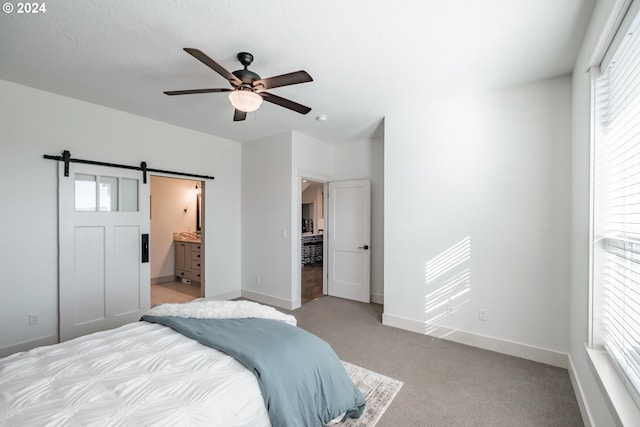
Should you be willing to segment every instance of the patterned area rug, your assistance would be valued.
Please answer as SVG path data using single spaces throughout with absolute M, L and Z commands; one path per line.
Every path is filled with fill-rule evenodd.
M 357 386 L 364 396 L 367 403 L 364 411 L 362 415 L 359 419 L 350 419 L 337 426 L 344 427 L 374 427 L 402 387 L 403 382 L 343 361 L 343 365 L 356 386 Z

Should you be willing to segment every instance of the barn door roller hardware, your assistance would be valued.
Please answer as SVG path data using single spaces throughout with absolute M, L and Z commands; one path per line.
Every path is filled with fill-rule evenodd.
M 172 171 L 148 168 L 146 162 L 141 162 L 140 166 L 135 166 L 96 161 L 71 158 L 71 154 L 68 150 L 64 150 L 61 156 L 47 155 L 42 156 L 46 159 L 60 161 L 64 162 L 64 176 L 69 177 L 69 163 L 78 163 L 94 165 L 120 168 L 134 170 L 140 170 L 143 174 L 143 183 L 147 184 L 147 172 L 151 172 L 182 176 L 193 178 L 208 179 L 214 179 L 214 177 L 210 176 Z

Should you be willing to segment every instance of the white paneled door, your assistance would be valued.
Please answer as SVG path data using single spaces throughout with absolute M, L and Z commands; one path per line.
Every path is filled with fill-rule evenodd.
M 59 163 L 59 325 L 60 342 L 82 335 L 116 327 L 139 319 L 142 314 L 150 308 L 150 267 L 144 256 L 148 252 L 148 236 L 150 224 L 149 205 L 149 185 L 142 182 L 142 175 L 140 171 L 73 163 L 69 165 L 69 177 L 64 177 L 64 163 Z
M 328 212 L 330 223 L 328 233 L 329 268 L 328 295 L 370 303 L 370 180 L 353 180 L 329 183 Z

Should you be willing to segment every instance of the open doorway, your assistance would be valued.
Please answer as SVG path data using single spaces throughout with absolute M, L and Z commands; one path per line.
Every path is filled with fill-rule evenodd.
M 202 219 L 204 183 L 200 181 L 152 175 L 150 179 L 151 204 L 150 221 L 151 306 L 163 303 L 172 303 L 187 302 L 203 296 L 204 284 L 204 230 Z
M 324 246 L 324 183 L 317 182 L 306 179 L 301 179 L 301 228 L 300 241 L 301 255 L 301 275 L 300 279 L 301 289 L 301 304 L 307 303 L 323 296 L 324 282 L 324 265 L 325 261 Z

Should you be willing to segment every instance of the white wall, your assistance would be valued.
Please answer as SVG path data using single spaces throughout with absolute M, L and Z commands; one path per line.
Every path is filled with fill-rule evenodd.
M 5 242 L 0 257 L 3 276 L 0 287 L 3 296 L 0 303 L 0 352 L 29 348 L 32 344 L 54 342 L 57 338 L 57 162 L 43 159 L 44 154 L 59 155 L 65 149 L 71 150 L 72 157 L 135 165 L 145 160 L 149 167 L 215 176 L 215 180 L 207 182 L 205 196 L 210 203 L 205 215 L 207 234 L 205 253 L 206 295 L 240 294 L 240 143 L 230 141 L 0 80 L 1 147 L 3 152 L 0 170 L 0 192 L 3 201 L 0 214 Z M 28 327 L 28 313 L 40 313 L 40 325 Z
M 291 242 L 293 230 L 292 214 L 293 210 L 292 177 L 292 133 L 287 133 L 248 142 L 242 143 L 242 295 L 256 300 L 291 309 L 291 277 L 292 261 Z
M 569 233 L 571 80 L 568 76 L 485 94 L 445 100 L 387 116 L 385 120 L 384 158 L 385 200 L 384 223 L 385 254 L 384 263 L 384 323 L 496 350 L 560 366 L 565 365 L 568 339 L 569 273 Z M 469 251 L 464 245 L 456 255 L 447 251 L 464 241 L 469 243 Z M 487 321 L 479 320 L 479 309 L 487 310 Z M 453 303 L 453 313 L 447 314 L 447 302 Z M 450 282 L 454 275 L 459 275 L 459 281 Z M 434 301 L 440 301 L 442 305 L 430 306 Z M 439 256 L 454 264 L 448 266 Z
M 322 176 L 331 180 L 333 157 L 334 146 L 304 134 L 297 132 L 292 132 L 292 156 L 294 171 L 299 177 L 302 172 L 310 173 Z
M 196 232 L 197 201 L 196 200 L 195 185 L 201 182 L 185 179 L 179 179 L 160 176 L 151 176 L 151 231 L 150 236 L 151 260 L 151 279 L 154 284 L 154 279 L 175 278 L 175 260 L 173 240 L 173 233 L 186 232 Z
M 594 11 L 573 72 L 572 89 L 573 112 L 572 175 L 572 210 L 570 312 L 569 353 L 573 383 L 587 426 L 607 427 L 616 425 L 588 361 L 584 344 L 588 342 L 589 324 L 589 263 L 590 161 L 590 81 L 587 71 L 591 57 L 616 0 L 601 0 L 596 3 Z
M 299 264 L 300 244 L 299 236 L 301 215 L 300 210 L 300 176 L 323 181 L 369 178 L 372 182 L 372 297 L 375 302 L 382 302 L 383 284 L 382 272 L 383 264 L 382 222 L 383 190 L 383 151 L 382 136 L 343 145 L 332 145 L 297 132 L 291 132 L 242 144 L 242 225 L 243 229 L 242 250 L 242 292 L 244 296 L 285 308 L 296 308 L 300 306 Z M 282 238 L 283 229 L 288 237 Z M 257 283 L 256 276 L 260 276 L 260 283 Z

